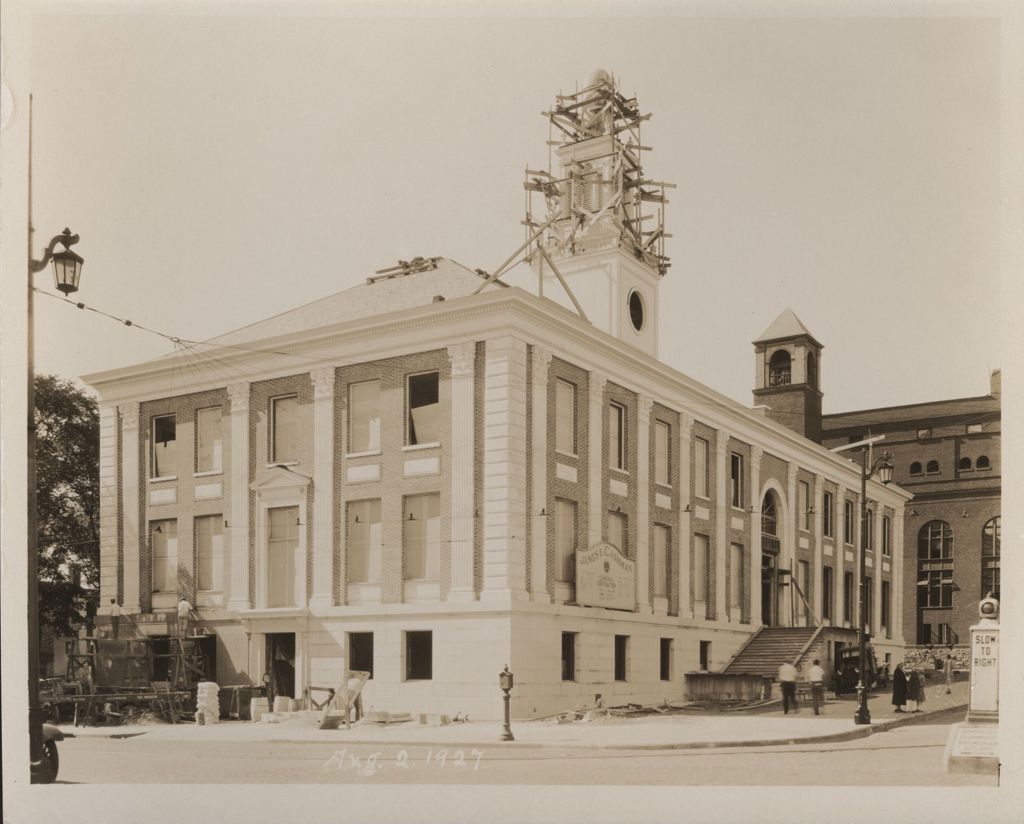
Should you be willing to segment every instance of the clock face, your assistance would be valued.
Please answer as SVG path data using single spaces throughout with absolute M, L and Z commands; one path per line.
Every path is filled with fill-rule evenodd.
M 643 299 L 638 291 L 634 290 L 629 293 L 628 304 L 629 315 L 633 328 L 638 332 L 643 331 L 645 320 L 645 309 Z

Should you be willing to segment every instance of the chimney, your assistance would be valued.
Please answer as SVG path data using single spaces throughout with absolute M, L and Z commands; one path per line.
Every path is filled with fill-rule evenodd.
M 990 395 L 996 398 L 1000 398 L 1001 394 L 1001 369 L 993 369 L 990 374 Z

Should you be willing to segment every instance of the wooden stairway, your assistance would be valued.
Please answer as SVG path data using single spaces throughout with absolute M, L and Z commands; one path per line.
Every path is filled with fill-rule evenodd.
M 786 661 L 799 668 L 803 659 L 821 631 L 821 627 L 764 627 L 758 631 L 726 666 L 722 672 L 732 674 L 754 674 L 774 678 L 777 674 L 779 666 Z

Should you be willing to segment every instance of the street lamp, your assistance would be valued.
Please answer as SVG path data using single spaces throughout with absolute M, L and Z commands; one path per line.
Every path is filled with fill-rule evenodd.
M 500 741 L 515 741 L 510 728 L 510 692 L 513 688 L 514 678 L 513 674 L 506 665 L 505 669 L 499 674 L 499 685 L 504 693 L 504 726 Z
M 877 474 L 883 484 L 888 485 L 892 480 L 894 466 L 891 462 L 891 453 L 885 452 L 869 466 L 869 443 L 862 446 L 860 511 L 861 521 L 861 533 L 859 566 L 860 584 L 858 638 L 859 644 L 859 675 L 857 687 L 858 706 L 854 716 L 855 724 L 871 724 L 871 719 L 868 704 L 868 690 L 866 682 L 867 642 L 865 627 L 867 616 L 866 555 L 868 535 L 867 510 L 867 481 Z
M 36 451 L 34 374 L 34 304 L 33 275 L 52 263 L 56 289 L 67 295 L 77 291 L 83 259 L 69 248 L 79 241 L 79 236 L 66 229 L 51 240 L 40 260 L 32 259 L 32 230 L 30 210 L 28 233 L 27 313 L 27 494 L 28 610 L 28 648 L 30 779 L 32 783 L 50 783 L 56 778 L 44 753 L 43 730 L 43 715 L 39 699 L 39 674 L 40 666 L 38 593 Z M 58 244 L 63 244 L 64 250 L 54 253 Z

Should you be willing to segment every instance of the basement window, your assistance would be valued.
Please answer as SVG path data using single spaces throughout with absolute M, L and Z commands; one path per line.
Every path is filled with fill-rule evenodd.
M 405 636 L 405 680 L 432 680 L 432 631 L 406 631 Z

